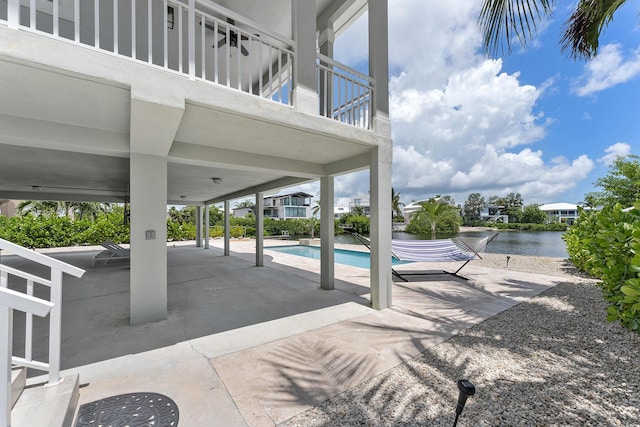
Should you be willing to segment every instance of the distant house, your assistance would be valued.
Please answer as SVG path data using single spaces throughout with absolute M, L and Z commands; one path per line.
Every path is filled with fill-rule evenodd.
M 334 206 L 334 218 L 339 218 L 343 215 L 349 214 L 350 212 L 349 208 L 345 207 L 336 206 L 335 208 Z
M 490 205 L 486 205 L 480 212 L 480 219 L 484 221 L 491 222 L 499 222 L 508 223 L 508 215 L 503 214 L 502 211 L 506 206 Z
M 18 201 L 16 200 L 10 200 L 4 199 L 6 200 L 0 200 L 0 215 L 7 217 L 12 217 L 16 215 L 17 213 L 17 209 Z
M 264 198 L 264 218 L 281 219 L 298 219 L 311 217 L 311 209 L 310 207 L 312 195 L 302 192 L 282 195 L 270 196 Z
M 546 213 L 547 216 L 550 221 L 559 222 L 564 222 L 570 225 L 572 225 L 579 216 L 578 211 L 577 205 L 568 203 L 553 203 L 551 204 L 546 204 L 539 206 L 540 210 Z
M 349 213 L 355 213 L 361 207 L 365 216 L 370 216 L 370 198 L 367 196 L 358 196 L 353 198 L 352 198 L 349 204 Z
M 254 215 L 255 215 L 255 205 L 253 206 L 247 206 L 235 208 L 232 209 L 232 216 L 236 218 L 246 218 L 249 214 Z

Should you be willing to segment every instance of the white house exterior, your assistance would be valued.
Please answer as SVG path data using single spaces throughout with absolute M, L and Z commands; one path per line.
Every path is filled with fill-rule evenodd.
M 198 206 L 198 246 L 202 246 L 204 207 L 223 202 L 228 224 L 229 201 L 249 196 L 256 198 L 256 266 L 263 265 L 263 193 L 319 179 L 321 212 L 333 212 L 334 176 L 362 169 L 370 169 L 371 249 L 371 306 L 381 309 L 391 306 L 391 219 L 390 214 L 392 145 L 388 108 L 388 33 L 386 0 L 274 0 L 267 3 L 247 0 L 109 0 L 0 0 L 0 198 L 129 202 L 131 206 L 130 324 L 138 324 L 167 319 L 167 296 L 166 204 Z M 333 60 L 334 39 L 367 11 L 369 73 L 363 74 Z M 321 217 L 322 231 L 321 288 L 334 289 L 333 214 Z M 225 235 L 225 255 L 229 254 L 229 234 Z
M 312 195 L 303 192 L 294 193 L 274 196 L 269 196 L 264 199 L 264 216 L 273 219 L 305 219 L 311 217 L 311 207 L 310 207 Z
M 361 208 L 365 216 L 370 216 L 370 200 L 369 196 L 356 196 L 350 200 L 349 205 L 349 209 L 350 213 L 354 213 Z
M 546 204 L 539 206 L 539 209 L 544 212 L 547 216 L 549 221 L 558 222 L 565 222 L 572 225 L 579 216 L 577 204 L 563 203 L 553 203 L 551 204 Z

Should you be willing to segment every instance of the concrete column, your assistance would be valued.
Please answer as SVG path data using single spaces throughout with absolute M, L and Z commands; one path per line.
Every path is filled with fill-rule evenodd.
M 384 144 L 372 152 L 370 175 L 370 212 L 371 262 L 370 279 L 372 307 L 376 309 L 384 309 L 392 306 L 392 289 L 391 254 L 392 221 L 391 214 L 391 163 L 392 159 L 391 144 Z
M 321 72 L 320 77 L 319 86 L 320 114 L 327 117 L 330 117 L 333 110 L 333 79 L 325 72 Z M 320 32 L 319 41 L 318 39 L 320 53 L 328 57 L 333 59 L 333 48 L 335 40 L 335 33 L 332 28 L 327 28 Z M 322 62 L 321 64 L 331 69 L 332 65 Z
M 143 154 L 131 153 L 130 162 L 130 191 L 131 195 L 130 226 L 131 240 L 130 261 L 130 324 L 134 325 L 167 319 L 167 237 L 166 214 L 167 186 L 167 158 Z
M 330 176 L 321 177 L 320 184 L 320 212 L 321 258 L 321 288 L 328 290 L 334 289 L 335 278 L 334 269 L 334 218 L 333 214 L 334 196 L 334 177 Z
M 389 97 L 388 84 L 389 80 L 388 67 L 388 4 L 387 0 L 368 1 L 369 51 L 369 70 L 370 76 L 374 78 L 374 100 L 373 104 L 374 130 L 378 130 L 376 126 L 376 119 L 379 115 L 388 122 L 389 110 Z M 382 130 L 386 136 L 390 136 L 390 129 L 387 135 L 387 129 Z
M 256 230 L 256 266 L 263 266 L 263 260 L 264 238 L 263 239 L 264 231 L 264 193 L 260 192 L 255 194 L 256 200 L 255 206 Z
M 204 232 L 204 248 L 209 250 L 210 246 L 210 209 L 209 211 L 210 206 L 206 205 L 204 207 L 205 210 L 204 215 L 204 225 L 205 223 Z
M 316 0 L 291 0 L 292 20 L 292 34 L 295 44 L 296 59 L 294 63 L 294 75 L 293 106 L 298 111 L 314 115 L 318 114 L 318 100 L 316 72 Z
M 201 206 L 196 206 L 196 238 L 195 236 L 196 242 L 196 247 L 202 247 L 202 210 Z
M 229 257 L 230 253 L 230 204 L 229 200 L 225 200 L 224 203 L 224 255 Z

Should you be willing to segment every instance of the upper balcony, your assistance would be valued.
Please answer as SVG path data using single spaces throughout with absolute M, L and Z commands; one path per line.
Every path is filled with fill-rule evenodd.
M 173 0 L 0 0 L 0 21 L 12 28 L 33 32 L 74 44 L 126 58 L 181 75 L 192 80 L 218 85 L 293 108 L 293 93 L 298 81 L 296 61 L 302 61 L 292 36 L 293 29 L 292 4 L 289 0 L 269 2 L 269 10 L 247 1 Z M 316 52 L 315 62 L 306 68 L 315 69 L 318 100 L 317 114 L 362 129 L 372 129 L 372 117 L 374 110 L 374 79 L 335 61 L 329 57 Z M 331 20 L 338 16 L 342 26 L 346 26 L 364 10 L 365 1 L 345 1 L 315 0 L 318 18 L 333 13 Z

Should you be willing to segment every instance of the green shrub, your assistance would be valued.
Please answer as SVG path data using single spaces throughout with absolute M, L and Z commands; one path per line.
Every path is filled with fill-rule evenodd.
M 607 310 L 607 320 L 612 321 L 618 320 L 629 329 L 639 331 L 640 325 L 640 202 L 631 210 L 625 213 L 621 205 L 606 207 L 598 212 L 581 211 L 579 220 L 564 236 L 570 258 L 576 267 L 600 279 L 600 284 L 604 297 L 610 304 Z

